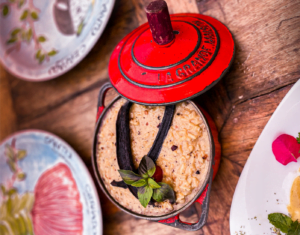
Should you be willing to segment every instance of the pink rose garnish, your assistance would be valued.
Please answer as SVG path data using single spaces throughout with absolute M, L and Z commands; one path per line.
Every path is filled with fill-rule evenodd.
M 291 162 L 297 162 L 297 158 L 300 157 L 300 151 L 299 153 L 300 145 L 296 138 L 290 135 L 284 134 L 282 134 L 273 142 L 272 147 L 273 154 L 274 154 L 277 161 L 284 165 L 286 165 Z

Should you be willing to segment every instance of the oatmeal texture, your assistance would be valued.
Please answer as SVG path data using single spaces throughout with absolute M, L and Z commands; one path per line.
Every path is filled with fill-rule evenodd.
M 140 204 L 139 200 L 134 197 L 128 189 L 111 186 L 111 182 L 114 180 L 118 181 L 122 180 L 118 172 L 119 168 L 116 153 L 116 122 L 119 110 L 126 100 L 120 97 L 114 104 L 106 114 L 102 121 L 98 136 L 98 148 L 97 159 L 99 171 L 106 188 L 112 197 L 122 205 L 132 211 L 141 214 L 153 216 L 163 215 L 179 209 L 189 202 L 195 195 L 203 184 L 207 174 L 210 158 L 210 154 L 208 133 L 204 123 L 192 104 L 188 102 L 184 102 L 177 104 L 172 123 L 167 136 L 164 142 L 156 164 L 162 168 L 163 172 L 163 177 L 162 182 L 168 183 L 172 187 L 175 192 L 176 198 L 176 203 L 172 204 L 167 201 L 159 203 L 155 203 L 154 207 L 149 205 L 145 208 Z M 138 168 L 139 163 L 144 155 L 147 155 L 154 141 L 164 114 L 165 106 L 148 106 L 133 104 L 130 111 L 130 132 L 132 153 L 135 167 Z

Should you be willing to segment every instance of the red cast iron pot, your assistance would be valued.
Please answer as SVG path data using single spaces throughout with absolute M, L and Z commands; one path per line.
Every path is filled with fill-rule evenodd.
M 98 135 L 102 120 L 106 113 L 117 100 L 121 98 L 121 96 L 116 97 L 106 108 L 104 105 L 104 101 L 106 93 L 112 87 L 110 83 L 105 83 L 102 87 L 99 94 L 98 103 L 98 108 L 97 121 L 94 135 L 92 155 L 92 159 L 93 169 L 100 187 L 105 194 L 111 201 L 112 203 L 125 212 L 138 218 L 150 220 L 165 224 L 174 227 L 186 230 L 193 231 L 201 229 L 205 224 L 207 219 L 209 207 L 209 199 L 212 181 L 218 171 L 221 155 L 221 147 L 218 138 L 218 133 L 215 124 L 209 115 L 197 105 L 191 101 L 187 101 L 192 103 L 203 120 L 208 133 L 210 145 L 210 155 L 208 159 L 210 161 L 209 170 L 206 176 L 205 181 L 193 199 L 180 209 L 168 214 L 160 216 L 150 216 L 138 214 L 129 210 L 117 202 L 108 192 L 102 180 L 97 164 L 97 148 L 99 141 Z M 200 218 L 197 223 L 189 223 L 181 221 L 179 217 L 179 214 L 195 202 L 202 204 L 202 210 Z
M 124 211 L 136 217 L 151 220 L 182 229 L 191 231 L 198 230 L 204 226 L 207 220 L 209 205 L 209 197 L 213 178 L 216 174 L 220 163 L 221 149 L 218 139 L 218 134 L 214 123 L 207 113 L 190 100 L 212 88 L 225 74 L 229 69 L 233 61 L 235 52 L 235 46 L 233 38 L 227 27 L 217 20 L 211 17 L 198 14 L 179 14 L 169 15 L 166 3 L 162 0 L 156 0 L 147 6 L 146 11 L 148 22 L 134 30 L 121 40 L 113 52 L 109 64 L 109 73 L 110 81 L 101 88 L 98 101 L 97 123 L 94 136 L 92 161 L 95 174 L 101 188 L 108 198 L 118 207 Z M 161 216 L 148 216 L 135 213 L 122 206 L 110 196 L 103 183 L 97 167 L 97 154 L 98 134 L 102 119 L 105 114 L 118 97 L 105 108 L 103 103 L 107 90 L 113 87 L 122 97 L 135 103 L 147 105 L 168 105 L 187 100 L 192 103 L 204 122 L 209 133 L 210 149 L 210 167 L 205 182 L 201 187 L 195 197 L 182 208 L 169 214 Z M 179 213 L 195 202 L 202 204 L 202 212 L 198 222 L 192 224 L 184 222 L 179 219 Z

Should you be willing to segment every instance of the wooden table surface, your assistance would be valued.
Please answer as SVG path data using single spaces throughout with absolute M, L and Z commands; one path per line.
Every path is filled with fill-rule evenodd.
M 201 231 L 187 233 L 192 234 L 229 234 L 229 222 L 230 208 L 235 188 L 244 165 L 258 137 L 277 106 L 292 86 L 300 77 L 300 1 L 292 0 L 166 0 L 169 6 L 170 13 L 194 12 L 212 16 L 226 24 L 233 34 L 236 44 L 236 56 L 231 70 L 214 88 L 196 99 L 209 113 L 216 123 L 220 136 L 222 147 L 222 158 L 220 168 L 212 187 L 212 192 L 210 198 L 210 210 L 207 224 Z M 22 81 L 9 74 L 0 66 L 0 140 L 15 131 L 32 128 L 45 130 L 53 133 L 65 139 L 82 157 L 87 166 L 91 169 L 91 149 L 96 113 L 97 95 L 101 85 L 109 80 L 107 68 L 111 52 L 119 41 L 128 33 L 146 21 L 146 17 L 142 7 L 150 1 L 138 0 L 117 0 L 114 9 L 105 31 L 95 46 L 82 62 L 69 72 L 58 78 L 50 81 L 35 83 Z M 104 234 L 184 234 L 187 232 L 149 221 L 137 219 L 120 211 L 99 191 L 102 206 L 104 223 Z M 186 221 L 196 221 L 195 208 L 190 208 L 184 215 Z M 110 100 L 115 95 L 112 91 L 109 96 Z

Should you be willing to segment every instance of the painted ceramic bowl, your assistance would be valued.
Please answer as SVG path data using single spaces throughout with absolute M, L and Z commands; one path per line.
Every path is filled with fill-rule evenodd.
M 17 0 L 13 1 L 6 1 L 0 4 L 0 61 L 8 71 L 19 78 L 31 81 L 41 81 L 55 78 L 65 73 L 79 63 L 87 54 L 95 44 L 102 33 L 107 23 L 114 5 L 114 0 L 62 0 L 44 1 L 30 0 L 26 1 L 22 0 Z
M 29 130 L 16 133 L 4 140 L 0 145 L 0 183 L 1 187 L 0 198 L 0 234 L 33 234 L 37 235 L 52 234 L 81 235 L 102 234 L 102 216 L 98 196 L 93 182 L 86 167 L 78 155 L 69 145 L 59 138 L 49 133 L 38 130 Z

